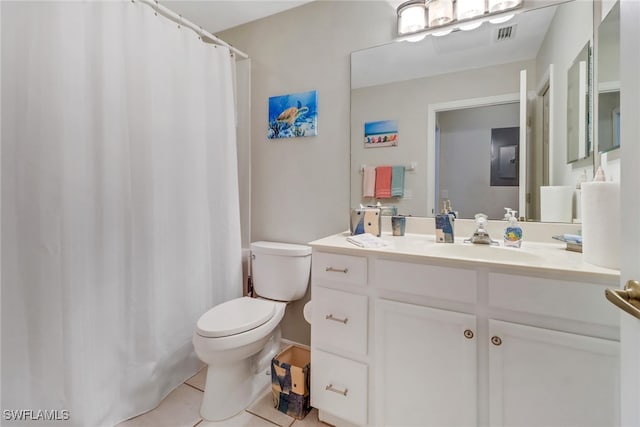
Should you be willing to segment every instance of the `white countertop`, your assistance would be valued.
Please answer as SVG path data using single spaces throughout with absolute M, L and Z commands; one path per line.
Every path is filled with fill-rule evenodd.
M 584 277 L 612 282 L 618 282 L 620 275 L 619 270 L 600 267 L 583 262 L 582 254 L 565 250 L 565 244 L 532 242 L 524 241 L 521 248 L 504 247 L 500 241 L 500 246 L 494 246 L 463 243 L 464 238 L 456 239 L 454 244 L 436 243 L 434 235 L 418 234 L 409 234 L 399 237 L 393 236 L 388 232 L 383 232 L 381 238 L 389 245 L 381 248 L 361 248 L 345 240 L 350 233 L 344 232 L 313 241 L 308 244 L 316 250 L 331 251 L 355 255 L 374 254 L 403 259 L 417 258 L 430 262 L 458 263 L 514 268 L 531 272 L 545 272 L 575 280 Z

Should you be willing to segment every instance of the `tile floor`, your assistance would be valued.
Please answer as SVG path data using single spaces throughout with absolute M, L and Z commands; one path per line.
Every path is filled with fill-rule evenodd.
M 116 427 L 254 427 L 327 427 L 328 425 L 319 421 L 316 408 L 312 410 L 303 420 L 298 420 L 278 411 L 272 404 L 271 390 L 269 389 L 246 410 L 232 418 L 219 422 L 211 422 L 202 419 L 199 414 L 206 376 L 206 366 L 197 374 L 178 387 L 162 401 L 158 407 L 146 413 L 121 423 Z

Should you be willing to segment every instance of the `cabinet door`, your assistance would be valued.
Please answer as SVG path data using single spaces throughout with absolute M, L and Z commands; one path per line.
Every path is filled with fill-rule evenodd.
M 490 320 L 489 325 L 491 340 L 489 356 L 490 400 L 490 426 L 581 426 L 619 426 L 619 342 L 498 321 Z
M 477 370 L 476 318 L 471 315 L 378 299 L 375 305 L 376 341 L 375 350 L 376 387 L 375 424 L 389 426 L 469 426 L 477 424 Z

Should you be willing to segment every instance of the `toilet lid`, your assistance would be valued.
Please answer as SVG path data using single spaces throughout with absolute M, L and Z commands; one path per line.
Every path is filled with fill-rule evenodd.
M 273 317 L 275 310 L 275 306 L 274 302 L 248 297 L 244 297 L 231 300 L 214 307 L 202 315 L 197 322 L 196 328 L 199 335 L 206 337 L 223 337 L 241 333 L 257 327 L 263 324 Z

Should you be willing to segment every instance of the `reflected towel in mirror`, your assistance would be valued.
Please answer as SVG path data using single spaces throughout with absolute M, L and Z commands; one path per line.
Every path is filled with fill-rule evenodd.
M 393 166 L 392 170 L 391 193 L 391 197 L 404 197 L 404 188 L 405 166 Z
M 363 171 L 363 179 L 362 198 L 369 198 L 374 197 L 375 191 L 376 172 L 376 168 L 372 166 L 364 166 Z
M 375 198 L 391 198 L 391 190 L 392 166 L 376 166 L 375 191 Z

